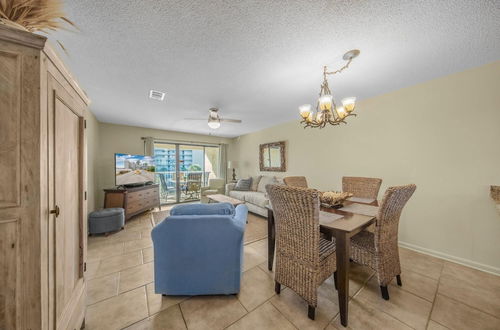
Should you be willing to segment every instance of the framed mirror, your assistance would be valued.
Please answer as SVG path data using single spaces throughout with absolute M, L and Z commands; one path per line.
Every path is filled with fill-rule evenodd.
M 286 171 L 285 148 L 285 144 L 284 140 L 279 142 L 274 142 L 260 145 L 259 157 L 260 163 L 260 171 L 271 171 L 284 172 Z

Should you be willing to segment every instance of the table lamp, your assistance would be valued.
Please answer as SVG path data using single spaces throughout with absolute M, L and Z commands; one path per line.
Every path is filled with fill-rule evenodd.
M 238 163 L 237 161 L 233 161 L 229 160 L 228 163 L 228 168 L 231 169 L 232 167 L 232 180 L 235 181 L 236 181 L 235 167 L 237 167 Z

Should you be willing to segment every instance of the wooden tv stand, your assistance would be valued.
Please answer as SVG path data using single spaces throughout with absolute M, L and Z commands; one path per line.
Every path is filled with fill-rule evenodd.
M 105 208 L 112 208 L 119 207 L 125 209 L 125 219 L 128 220 L 133 216 L 149 210 L 155 207 L 160 207 L 159 188 L 159 184 L 154 184 L 152 185 L 148 185 L 130 188 L 126 188 L 104 189 L 105 194 L 104 205 Z

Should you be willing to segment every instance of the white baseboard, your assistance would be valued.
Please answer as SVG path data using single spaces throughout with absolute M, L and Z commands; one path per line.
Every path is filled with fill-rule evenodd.
M 399 246 L 405 248 L 421 253 L 425 254 L 459 264 L 476 269 L 496 275 L 500 275 L 500 268 L 495 267 L 483 264 L 477 262 L 462 258 L 450 255 L 430 249 L 422 247 L 412 244 L 400 241 L 399 242 Z

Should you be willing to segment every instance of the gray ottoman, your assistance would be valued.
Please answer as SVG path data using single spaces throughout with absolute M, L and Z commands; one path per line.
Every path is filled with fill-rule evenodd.
M 121 230 L 124 226 L 125 220 L 123 208 L 108 208 L 94 211 L 89 214 L 88 225 L 88 229 L 90 234 L 95 234 L 106 233 Z

